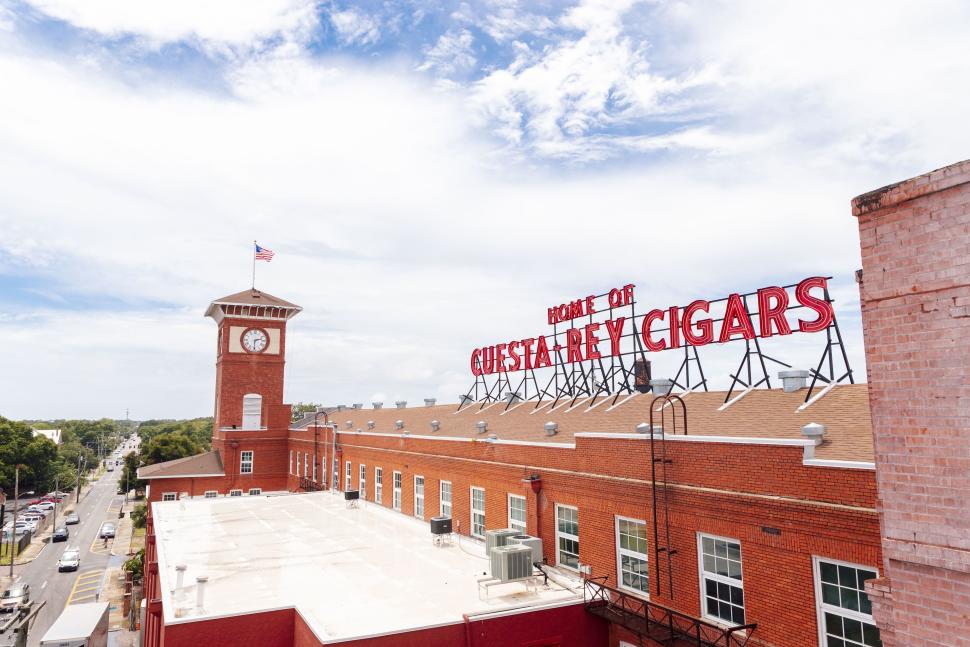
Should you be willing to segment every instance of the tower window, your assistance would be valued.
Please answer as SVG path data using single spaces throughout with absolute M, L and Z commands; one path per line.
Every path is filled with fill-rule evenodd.
M 261 409 L 262 397 L 258 394 L 246 394 L 243 398 L 242 430 L 258 430 L 261 426 Z
M 253 473 L 254 452 L 249 450 L 240 452 L 240 474 L 249 474 Z

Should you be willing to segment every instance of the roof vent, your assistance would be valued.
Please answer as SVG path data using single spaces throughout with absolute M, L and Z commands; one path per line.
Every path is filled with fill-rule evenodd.
M 357 428 L 355 432 L 359 434 L 362 433 L 362 429 L 361 428 Z
M 373 409 L 381 409 L 383 405 L 383 402 L 372 402 L 372 405 Z
M 521 397 L 518 392 L 508 391 L 504 395 L 504 399 L 509 402 L 514 403 L 521 400 Z
M 487 422 L 485 421 L 480 421 L 476 423 L 476 425 L 478 429 L 478 433 L 485 433 L 487 429 Z
M 353 427 L 353 423 L 351 420 L 347 420 L 345 423 L 345 425 L 347 429 L 351 429 Z
M 430 424 L 432 431 L 438 431 L 440 428 L 440 422 L 437 420 L 431 420 Z
M 788 393 L 797 391 L 806 387 L 810 372 L 807 370 L 786 370 L 778 372 L 778 377 L 782 380 L 784 392 Z
M 664 379 L 661 378 L 657 379 L 651 379 L 649 382 L 655 396 L 666 396 L 671 392 L 673 385 L 673 381 L 669 379 Z
M 493 433 L 492 433 L 488 435 L 488 440 L 491 441 L 496 441 L 498 438 L 497 434 Z
M 551 421 L 544 423 L 544 428 L 546 436 L 552 436 L 557 434 L 558 430 L 558 423 Z
M 395 402 L 396 407 L 400 409 L 406 408 L 408 402 L 404 400 L 400 400 Z
M 336 407 L 336 411 L 339 412 L 341 412 L 345 407 L 346 406 L 342 404 L 338 404 Z
M 815 445 L 820 445 L 823 441 L 826 428 L 821 424 L 812 422 L 805 425 L 801 428 L 801 434 L 808 439 L 814 441 Z
M 466 404 L 470 403 L 474 401 L 472 397 L 470 395 L 466 394 L 461 394 L 458 396 L 459 400 L 459 404 Z
M 372 420 L 368 420 L 366 424 L 368 429 L 374 429 L 375 425 L 375 422 Z
M 404 425 L 404 421 L 399 419 L 395 421 L 395 425 L 397 429 L 403 429 Z
M 402 437 L 408 437 L 410 434 L 410 432 L 406 430 L 401 433 Z
M 643 422 L 638 424 L 635 429 L 637 434 L 646 434 L 650 433 L 650 426 L 647 422 Z
M 205 587 L 208 580 L 208 576 L 197 576 L 196 579 L 197 586 L 196 609 L 196 613 L 200 615 L 205 613 L 204 607 Z
M 436 402 L 436 398 L 424 398 L 424 403 L 426 407 L 431 407 L 435 406 Z
M 352 406 L 352 408 L 356 410 L 364 408 L 363 407 L 363 403 L 354 403 Z

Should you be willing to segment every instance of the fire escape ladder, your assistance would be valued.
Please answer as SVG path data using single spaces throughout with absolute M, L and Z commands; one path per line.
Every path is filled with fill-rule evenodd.
M 651 468 L 652 514 L 655 560 L 657 576 L 655 580 L 657 594 L 662 596 L 662 563 L 666 568 L 666 577 L 668 584 L 668 592 L 666 596 L 670 599 L 674 598 L 672 557 L 678 552 L 671 545 L 668 495 L 667 468 L 673 461 L 667 457 L 665 440 L 667 433 L 687 435 L 687 413 L 685 404 L 678 395 L 655 396 L 650 405 L 650 446 Z M 659 424 L 655 424 L 655 417 L 659 413 Z M 678 429 L 678 416 L 680 420 L 680 429 Z

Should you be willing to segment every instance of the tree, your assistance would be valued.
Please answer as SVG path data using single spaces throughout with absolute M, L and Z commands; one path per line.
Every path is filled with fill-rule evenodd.
M 301 403 L 303 402 L 292 405 L 292 421 L 296 421 L 302 418 L 305 413 L 311 413 L 317 411 L 322 405 L 315 403 Z
M 60 466 L 56 463 L 57 455 L 57 446 L 46 437 L 33 435 L 31 428 L 25 424 L 0 417 L 0 485 L 7 493 L 14 493 L 15 467 L 20 464 L 20 491 L 41 490 L 46 492 L 53 482 L 53 478 Z
M 146 485 L 146 481 L 137 479 L 137 470 L 142 461 L 139 454 L 132 452 L 124 456 L 123 470 L 118 485 L 118 494 L 124 494 L 128 490 L 135 490 L 144 489 Z
M 149 442 L 144 453 L 145 462 L 149 464 L 160 463 L 201 453 L 201 447 L 186 434 L 178 432 L 168 432 L 156 435 Z
M 134 528 L 145 528 L 147 521 L 147 504 L 142 503 L 134 507 L 130 514 L 131 521 Z

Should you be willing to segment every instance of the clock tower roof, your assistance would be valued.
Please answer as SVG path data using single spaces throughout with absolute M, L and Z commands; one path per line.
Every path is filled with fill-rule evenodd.
M 218 323 L 225 317 L 263 318 L 288 320 L 303 310 L 299 306 L 269 294 L 252 288 L 214 300 L 207 308 L 205 316 L 211 317 Z

